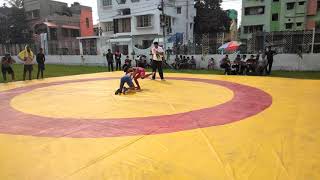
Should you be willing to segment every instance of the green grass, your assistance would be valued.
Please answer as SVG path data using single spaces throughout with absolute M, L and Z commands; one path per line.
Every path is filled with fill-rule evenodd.
M 106 72 L 107 68 L 105 67 L 93 66 L 78 66 L 56 65 L 46 65 L 45 77 L 55 77 L 73 75 L 85 74 L 102 72 Z M 307 72 L 291 71 L 273 71 L 271 77 L 295 78 L 298 79 L 320 79 L 320 71 Z M 222 75 L 224 71 L 214 70 L 176 70 L 166 69 L 165 72 L 170 73 L 178 73 L 201 74 L 213 74 Z M 22 80 L 23 70 L 23 65 L 14 65 L 14 69 L 17 82 Z M 37 66 L 35 64 L 33 74 L 33 79 L 37 78 L 36 77 L 37 70 Z M 4 82 L 1 76 L 0 80 L 0 84 Z M 11 78 L 10 76 L 6 77 L 10 80 Z
M 86 74 L 93 73 L 104 72 L 108 69 L 106 67 L 92 66 L 75 66 L 57 65 L 46 65 L 46 69 L 44 73 L 45 78 L 48 77 L 56 77 L 72 75 Z M 20 65 L 15 64 L 13 67 L 14 69 L 16 81 L 21 81 L 23 78 L 23 65 L 18 64 Z M 34 69 L 32 74 L 32 78 L 35 79 L 37 74 L 37 65 L 34 65 Z M 11 76 L 7 74 L 7 79 L 11 81 Z M 4 82 L 1 74 L 0 84 Z

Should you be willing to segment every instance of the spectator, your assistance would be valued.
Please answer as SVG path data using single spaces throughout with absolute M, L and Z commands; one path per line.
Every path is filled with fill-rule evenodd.
M 30 80 L 32 79 L 33 63 L 34 59 L 34 55 L 29 46 L 28 45 L 24 48 L 26 49 L 22 51 L 18 54 L 19 59 L 23 61 L 24 62 L 23 79 L 24 81 L 26 78 L 26 73 L 28 72 L 29 81 Z
M 12 66 L 15 62 L 16 61 L 12 59 L 9 53 L 6 53 L 4 57 L 1 60 L 1 69 L 3 77 L 3 80 L 6 81 L 7 81 L 7 73 L 11 75 L 12 81 L 16 80 L 15 79 L 15 76 Z
M 133 66 L 131 65 L 132 61 L 129 57 L 130 56 L 126 56 L 125 63 L 125 64 L 129 67 Z
M 116 66 L 116 70 L 121 70 L 121 54 L 118 48 L 114 55 L 115 56 Z
M 227 75 L 229 75 L 231 72 L 230 73 L 231 69 L 231 65 L 228 55 L 225 55 L 220 62 L 220 66 L 222 69 L 226 69 L 225 70 L 224 74 Z
M 247 56 L 246 55 L 242 55 L 241 61 L 240 64 L 240 70 L 239 74 L 241 75 L 245 74 L 243 73 L 246 72 L 246 64 Z
M 259 56 L 258 62 L 257 63 L 257 67 L 256 71 L 258 75 L 265 75 L 263 74 L 267 73 L 267 66 L 268 62 L 267 62 L 265 54 L 263 56 Z
M 41 78 L 43 79 L 44 78 L 45 62 L 45 56 L 43 52 L 43 50 L 44 49 L 40 48 L 40 52 L 37 54 L 36 58 L 37 64 L 38 62 L 38 66 L 37 79 L 39 79 L 39 75 L 41 74 Z
M 266 50 L 266 54 L 265 52 L 267 59 L 267 61 L 268 65 L 267 63 L 268 68 L 267 70 L 267 74 L 271 74 L 273 62 L 273 57 L 276 53 L 275 51 L 271 50 L 271 46 L 268 46 Z
M 254 56 L 255 55 L 251 55 L 250 57 L 246 62 L 247 67 L 246 68 L 246 74 L 255 73 L 256 71 L 256 60 Z
M 106 57 L 108 65 L 108 69 L 109 73 L 110 71 L 114 71 L 113 64 L 114 63 L 113 54 L 111 53 L 111 49 L 108 49 L 108 54 L 107 52 Z
M 241 56 L 239 55 L 237 55 L 234 61 L 232 66 L 235 70 L 235 74 L 240 74 L 241 62 Z
M 214 63 L 215 65 L 214 60 L 213 58 L 210 58 L 208 62 L 208 70 L 212 69 L 213 71 L 214 69 Z
M 157 69 L 158 69 L 161 80 L 164 80 L 163 70 L 162 67 L 162 63 L 164 62 L 162 62 L 164 54 L 164 52 L 163 48 L 159 46 L 158 42 L 154 42 L 154 47 L 152 49 L 152 66 L 153 74 L 152 79 L 154 80 L 156 76 L 156 73 Z
M 190 62 L 190 65 L 191 69 L 196 69 L 196 59 L 195 61 L 194 56 L 191 56 L 191 58 L 189 62 Z
M 175 69 L 179 69 L 179 64 L 180 60 L 178 55 L 176 55 L 176 56 L 173 63 L 172 62 L 172 67 Z

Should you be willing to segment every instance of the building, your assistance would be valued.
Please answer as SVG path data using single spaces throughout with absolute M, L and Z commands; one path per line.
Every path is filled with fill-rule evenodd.
M 102 31 L 102 37 L 101 52 L 105 52 L 109 48 L 113 50 L 119 49 L 123 54 L 140 53 L 149 54 L 149 49 L 154 41 L 158 41 L 166 47 L 170 47 L 174 43 L 172 39 L 176 40 L 181 38 L 172 38 L 172 37 L 184 35 L 180 43 L 186 44 L 190 41 L 193 41 L 193 24 L 196 13 L 193 0 L 164 0 L 164 7 L 161 6 L 161 2 L 158 0 L 98 0 L 98 12 L 100 24 Z M 164 16 L 162 16 L 162 8 L 164 8 Z M 163 40 L 163 34 L 165 34 L 165 38 Z
M 45 48 L 47 47 L 47 52 L 50 54 L 78 54 L 80 53 L 78 40 L 75 37 L 84 36 L 91 36 L 94 34 L 93 29 L 92 11 L 91 7 L 83 6 L 78 3 L 73 4 L 69 8 L 67 3 L 54 1 L 50 0 L 25 0 L 24 3 L 25 10 L 27 15 L 27 19 L 34 33 L 35 34 L 39 35 L 37 42 L 41 42 L 41 46 Z
M 243 0 L 242 5 L 243 13 L 242 11 L 241 34 L 241 39 L 248 39 L 252 33 L 261 32 L 293 31 L 311 30 L 314 28 L 319 28 L 320 22 L 320 1 L 318 0 L 256 0 Z

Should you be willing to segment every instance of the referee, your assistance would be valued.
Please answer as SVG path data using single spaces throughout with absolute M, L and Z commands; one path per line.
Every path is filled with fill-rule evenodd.
M 153 74 L 152 79 L 155 80 L 156 74 L 157 68 L 161 79 L 162 80 L 164 80 L 162 65 L 163 63 L 164 52 L 163 48 L 159 46 L 158 42 L 154 42 L 154 47 L 152 49 L 152 70 Z

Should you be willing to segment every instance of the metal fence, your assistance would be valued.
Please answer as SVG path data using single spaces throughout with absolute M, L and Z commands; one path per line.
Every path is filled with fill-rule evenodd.
M 265 32 L 255 33 L 251 35 L 251 37 L 245 40 L 241 40 L 242 45 L 240 46 L 239 51 L 244 54 L 249 53 L 256 53 L 261 50 L 263 50 L 268 46 L 272 46 L 272 48 L 277 50 L 278 53 L 320 53 L 320 31 L 295 31 L 291 32 Z M 178 46 L 174 45 L 174 54 L 218 54 L 220 53 L 218 49 L 221 45 L 230 41 L 229 34 L 227 33 L 214 33 L 210 34 L 194 34 L 194 42 L 190 42 L 186 45 Z
M 75 39 L 73 39 L 71 40 L 48 41 L 47 50 L 44 50 L 50 55 L 80 55 L 79 40 Z M 33 52 L 38 52 L 39 48 L 40 50 L 41 45 L 40 41 L 34 41 L 34 42 L 26 44 L 27 43 L 21 44 L 0 44 L 0 56 L 4 55 L 6 52 L 11 54 L 12 55 L 17 55 L 20 51 L 24 50 L 25 46 L 28 45 L 30 46 Z
M 270 46 L 277 50 L 278 53 L 320 53 L 320 31 L 294 31 L 292 32 L 263 32 L 252 34 L 251 38 L 243 41 L 243 48 L 240 50 L 246 53 L 255 53 L 261 50 L 265 49 L 266 46 Z

